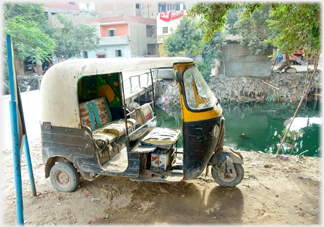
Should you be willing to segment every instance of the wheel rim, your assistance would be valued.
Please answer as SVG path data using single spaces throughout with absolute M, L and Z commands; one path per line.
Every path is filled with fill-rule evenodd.
M 62 170 L 55 172 L 55 180 L 59 186 L 60 185 L 62 187 L 67 187 L 70 183 L 70 178 L 67 172 L 66 172 Z
M 234 181 L 236 179 L 237 175 L 236 168 L 235 171 L 235 176 L 233 177 L 225 177 L 225 174 L 222 174 L 220 170 L 217 172 L 218 177 L 223 181 L 228 183 Z

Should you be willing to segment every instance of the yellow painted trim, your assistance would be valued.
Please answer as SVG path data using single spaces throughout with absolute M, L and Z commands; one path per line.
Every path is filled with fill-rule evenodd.
M 189 122 L 207 120 L 212 119 L 218 117 L 222 115 L 222 108 L 218 105 L 215 104 L 213 108 L 213 109 L 207 111 L 201 112 L 195 112 L 189 111 L 186 107 L 184 103 L 184 99 L 182 94 L 181 93 L 181 87 L 178 83 L 180 97 L 180 101 L 182 114 L 183 122 Z M 194 65 L 194 63 L 189 63 L 191 64 L 178 64 L 174 66 L 174 70 L 175 72 L 178 71 L 182 73 L 183 73 L 184 69 L 190 66 Z

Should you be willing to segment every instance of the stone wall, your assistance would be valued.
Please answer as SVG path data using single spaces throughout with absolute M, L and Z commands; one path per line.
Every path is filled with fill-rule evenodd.
M 264 54 L 252 55 L 247 45 L 241 45 L 236 41 L 234 42 L 230 42 L 222 48 L 223 55 L 224 57 L 220 72 L 224 74 L 228 77 L 241 77 L 243 76 L 260 77 L 260 75 L 264 75 L 266 77 L 271 74 L 271 62 L 268 56 L 272 54 L 270 47 Z

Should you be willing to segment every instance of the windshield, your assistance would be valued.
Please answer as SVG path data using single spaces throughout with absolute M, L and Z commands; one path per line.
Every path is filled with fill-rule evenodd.
M 207 84 L 199 71 L 196 67 L 190 67 L 185 71 L 183 77 L 184 79 L 184 83 L 186 99 L 188 105 L 191 109 L 200 110 L 201 110 L 213 107 L 216 102 L 216 99 L 213 93 Z

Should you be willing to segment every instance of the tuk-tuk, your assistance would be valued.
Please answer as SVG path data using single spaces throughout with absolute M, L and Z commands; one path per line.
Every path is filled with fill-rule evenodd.
M 135 181 L 178 182 L 197 177 L 207 168 L 211 165 L 211 172 L 215 181 L 222 186 L 234 186 L 240 183 L 244 176 L 243 161 L 241 154 L 224 145 L 225 123 L 221 107 L 191 58 L 175 57 L 173 58 L 114 58 L 69 60 L 55 65 L 48 69 L 42 81 L 41 92 L 41 103 L 42 107 L 41 120 L 42 154 L 45 167 L 45 178 L 50 177 L 52 184 L 58 191 L 71 192 L 77 188 L 81 176 L 91 182 L 99 175 L 127 177 Z M 167 68 L 174 70 L 175 79 L 178 84 L 182 115 L 182 131 L 156 127 L 154 84 L 153 74 L 155 70 Z M 125 73 L 139 70 L 147 70 L 150 74 L 151 101 L 141 103 L 134 110 L 130 110 L 127 105 L 124 86 L 127 79 L 123 78 Z M 177 142 L 182 132 L 183 139 L 183 149 L 177 148 Z

